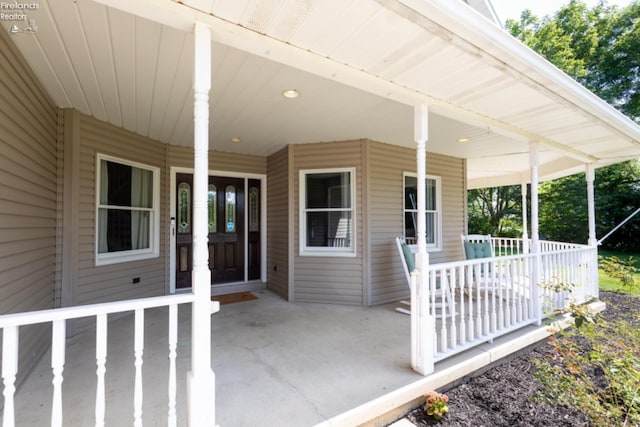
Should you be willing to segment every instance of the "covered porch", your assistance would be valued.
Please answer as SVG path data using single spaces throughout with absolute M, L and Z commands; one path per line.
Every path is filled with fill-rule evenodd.
M 494 239 L 496 257 L 429 265 L 424 286 L 414 286 L 411 317 L 397 312 L 395 303 L 374 307 L 351 307 L 342 305 L 288 302 L 267 290 L 253 292 L 258 299 L 225 305 L 211 317 L 212 368 L 215 373 L 216 424 L 246 426 L 350 425 L 391 421 L 397 413 L 411 406 L 427 391 L 441 388 L 549 336 L 549 314 L 574 302 L 585 302 L 597 294 L 597 283 L 591 279 L 598 263 L 594 247 L 542 241 L 539 255 L 527 253 L 528 242 L 518 239 Z M 188 374 L 192 358 L 192 293 L 171 296 L 4 316 L 3 379 L 5 400 L 4 425 L 32 426 L 53 425 L 143 425 L 186 425 L 188 414 Z M 53 325 L 51 348 L 14 396 L 12 388 L 20 355 L 13 356 L 13 340 L 29 325 L 40 321 Z M 441 302 L 452 306 L 451 316 L 438 315 L 432 307 L 436 301 L 434 288 L 437 281 L 450 288 L 451 300 Z M 74 318 L 89 318 L 94 327 L 88 332 L 65 340 L 62 325 Z M 481 290 L 470 276 L 482 269 L 493 269 L 502 275 L 488 288 Z M 560 284 L 571 284 L 572 289 L 556 287 Z M 533 262 L 538 262 L 540 269 L 536 274 Z
M 529 326 L 436 363 L 434 373 L 426 377 L 412 371 L 410 356 L 410 318 L 395 311 L 395 304 L 369 308 L 307 303 L 289 303 L 268 291 L 258 291 L 256 300 L 224 305 L 222 310 L 212 317 L 213 368 L 216 373 L 216 423 L 220 425 L 249 426 L 355 425 L 372 421 L 389 412 L 409 405 L 424 392 L 445 386 L 519 349 L 530 345 L 548 334 L 547 326 Z M 189 369 L 191 353 L 191 307 L 187 302 L 179 306 L 177 318 L 176 372 L 170 373 L 169 316 L 167 307 L 145 309 L 143 362 L 140 367 L 141 392 L 137 392 L 135 318 L 132 313 L 109 323 L 104 382 L 104 425 L 129 425 L 138 420 L 145 425 L 171 425 L 170 408 L 174 408 L 176 425 L 186 425 L 186 373 Z M 96 408 L 102 406 L 96 398 L 100 375 L 96 375 L 96 332 L 92 331 L 67 340 L 62 389 L 62 425 L 101 425 L 96 419 Z M 16 425 L 25 427 L 49 425 L 54 404 L 53 372 L 49 352 L 15 395 Z M 175 375 L 177 395 L 173 405 L 170 398 L 171 375 Z
M 36 129 L 9 134 L 4 143 L 17 148 L 1 159 L 7 170 L 21 176 L 7 184 L 8 227 L 2 248 L 4 255 L 2 337 L 3 425 L 74 425 L 166 424 L 171 425 L 358 425 L 540 339 L 545 305 L 537 286 L 557 276 L 595 289 L 595 229 L 590 226 L 589 247 L 544 248 L 534 223 L 529 247 L 503 258 L 430 264 L 427 254 L 425 188 L 427 158 L 447 159 L 458 168 L 442 167 L 443 203 L 439 219 L 458 215 L 431 252 L 450 261 L 458 251 L 457 234 L 466 232 L 465 189 L 482 186 L 530 183 L 533 193 L 539 181 L 586 170 L 592 207 L 593 169 L 637 156 L 640 128 L 519 44 L 463 2 L 427 0 L 307 2 L 254 2 L 84 0 L 75 2 L 42 1 L 36 33 L 5 33 L 1 40 L 12 55 L 6 85 L 20 89 L 0 111 L 11 117 L 7 124 L 30 124 Z M 210 151 L 235 154 L 236 168 L 246 173 L 248 157 L 260 165 L 260 176 L 267 176 L 269 201 L 261 220 L 270 233 L 261 266 L 269 286 L 289 303 L 266 291 L 256 300 L 220 308 L 212 304 L 207 242 L 207 180 Z M 159 181 L 153 187 L 149 243 L 143 258 L 105 264 L 96 238 L 100 204 L 99 156 L 116 156 L 128 169 L 148 169 Z M 339 200 L 355 225 L 349 248 L 327 246 L 305 254 L 302 178 L 328 172 L 349 178 L 355 188 Z M 192 292 L 171 294 L 173 225 L 168 175 L 173 167 L 193 168 L 193 239 Z M 397 314 L 392 306 L 368 307 L 406 294 L 391 236 L 402 232 L 403 174 L 416 172 L 418 275 L 414 275 L 412 318 Z M 437 281 L 449 281 L 453 318 L 438 318 L 429 308 Z M 519 272 L 481 295 L 473 273 L 502 268 Z M 358 303 L 362 308 L 319 304 L 318 285 L 331 285 L 347 276 L 355 279 L 329 289 L 341 303 Z M 34 361 L 49 346 L 49 357 L 44 357 L 16 394 L 17 377 L 30 357 Z M 67 341 L 69 320 L 88 317 L 94 328 Z M 300 283 L 311 276 L 316 282 L 307 288 L 315 303 L 299 303 Z M 27 241 L 22 232 L 38 227 L 46 215 L 44 239 Z M 332 141 L 334 151 L 301 152 L 313 142 Z M 33 181 L 40 183 L 49 210 L 43 215 L 41 198 L 29 194 Z M 411 168 L 403 162 L 401 149 L 416 149 Z M 366 139 L 379 142 L 376 159 L 369 145 L 349 143 Z M 48 325 L 48 333 L 26 334 L 37 323 Z M 91 118 L 92 127 L 74 119 L 78 111 Z M 34 103 L 49 115 L 45 124 L 33 110 Z M 353 148 L 351 157 L 336 154 L 336 146 Z M 301 96 L 291 105 L 287 88 L 294 88 Z M 33 270 L 47 256 L 48 263 L 36 278 Z M 30 162 L 33 152 L 45 158 L 40 166 Z M 561 294 L 556 307 L 567 302 Z

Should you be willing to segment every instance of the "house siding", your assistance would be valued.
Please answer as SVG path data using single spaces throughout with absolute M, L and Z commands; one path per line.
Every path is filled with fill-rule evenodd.
M 76 111 L 67 110 L 65 116 L 65 156 L 74 159 L 65 163 L 65 210 L 69 213 L 65 216 L 71 236 L 75 233 L 75 238 L 65 241 L 63 251 L 66 261 L 63 267 L 69 271 L 64 277 L 68 277 L 72 282 L 70 286 L 64 286 L 62 298 L 69 306 L 163 295 L 166 289 L 166 278 L 164 250 L 168 236 L 162 224 L 167 224 L 167 204 L 165 195 L 168 180 L 165 162 L 165 145 L 87 116 Z M 95 266 L 96 166 L 96 157 L 99 153 L 160 168 L 160 256 L 151 259 L 100 266 Z M 77 322 L 76 327 L 80 330 L 84 328 L 84 322 Z M 141 278 L 139 283 L 133 284 L 133 277 Z
M 403 234 L 403 172 L 416 172 L 416 150 L 380 143 L 373 142 L 369 144 L 367 163 L 369 182 L 369 196 L 368 223 L 370 240 L 369 247 L 369 260 L 366 264 L 370 282 L 372 306 L 408 297 L 408 288 L 394 239 Z M 464 233 L 466 196 L 464 184 L 464 160 L 431 153 L 427 153 L 426 160 L 426 174 L 440 176 L 442 180 L 442 251 L 430 251 L 430 262 L 435 263 L 461 259 L 460 233 Z
M 0 314 L 4 314 L 53 308 L 56 261 L 57 174 L 56 121 L 57 110 L 6 32 L 2 30 L 0 37 L 0 139 L 0 243 Z M 48 348 L 50 326 L 38 326 L 20 328 L 19 347 L 19 384 Z
M 216 151 L 209 151 L 208 156 L 209 169 L 217 171 L 253 174 L 267 174 L 267 158 L 258 156 L 238 154 Z M 193 168 L 194 160 L 194 156 L 193 149 L 188 147 L 179 147 L 171 145 L 167 145 L 167 162 L 170 167 L 178 167 Z
M 290 299 L 289 288 L 289 277 L 290 273 L 289 256 L 289 187 L 290 183 L 289 176 L 289 149 L 286 148 L 268 157 L 267 208 L 267 288 L 286 299 Z
M 296 145 L 292 147 L 293 159 L 293 178 L 295 182 L 293 190 L 293 205 L 290 211 L 295 213 L 293 242 L 295 266 L 294 277 L 294 301 L 333 303 L 352 305 L 364 305 L 366 296 L 363 280 L 363 202 L 363 141 L 349 141 Z M 356 256 L 299 256 L 299 194 L 300 190 L 299 171 L 302 169 L 344 168 L 355 168 L 355 197 L 354 236 Z

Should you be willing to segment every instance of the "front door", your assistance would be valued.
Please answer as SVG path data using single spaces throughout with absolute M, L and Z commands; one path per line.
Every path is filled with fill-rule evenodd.
M 244 280 L 244 182 L 243 178 L 216 177 L 210 176 L 208 187 L 208 228 L 209 268 L 211 272 L 211 281 L 212 285 Z M 176 289 L 191 287 L 191 276 L 193 247 L 192 232 L 192 217 L 193 174 L 178 173 L 176 177 Z

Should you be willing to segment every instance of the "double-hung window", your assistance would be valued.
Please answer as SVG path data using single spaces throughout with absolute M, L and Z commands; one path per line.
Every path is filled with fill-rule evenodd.
M 300 170 L 300 255 L 351 256 L 355 255 L 354 232 L 354 192 L 355 168 L 342 168 L 340 169 L 308 170 Z
M 441 215 L 442 211 L 441 192 L 441 178 L 437 176 L 431 176 L 427 175 L 425 183 L 426 223 L 426 238 L 427 248 L 436 250 L 442 248 L 442 226 Z M 417 232 L 417 216 L 418 212 L 417 201 L 418 192 L 417 187 L 418 181 L 415 173 L 404 173 L 403 178 L 404 183 L 403 211 L 404 237 L 408 244 L 416 244 Z
M 97 154 L 96 203 L 96 265 L 103 265 L 159 257 L 159 169 L 154 167 Z

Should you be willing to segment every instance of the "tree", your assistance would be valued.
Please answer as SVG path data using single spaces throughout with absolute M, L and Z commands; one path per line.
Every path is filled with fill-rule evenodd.
M 635 121 L 640 123 L 640 32 L 640 1 L 636 0 L 621 10 L 615 6 L 608 6 L 604 1 L 590 9 L 582 0 L 572 0 L 553 15 L 540 19 L 527 10 L 522 13 L 519 21 L 508 19 L 505 25 L 510 33 L 613 106 Z
M 554 15 L 537 18 L 529 9 L 523 12 L 519 20 L 508 20 L 506 26 L 510 33 L 633 120 L 640 124 L 640 1 L 636 0 L 623 9 L 608 5 L 603 1 L 590 9 L 582 0 L 572 0 Z M 586 188 L 584 173 L 545 183 L 540 186 L 540 233 L 549 239 L 585 243 L 588 235 Z M 596 170 L 596 201 L 597 235 L 602 237 L 640 206 L 640 166 L 637 160 Z M 492 194 L 496 189 L 469 191 L 469 228 L 480 226 L 494 234 L 500 233 L 500 221 L 491 217 L 503 213 L 507 219 L 511 214 L 508 210 L 484 211 L 489 216 L 484 222 L 474 216 L 484 212 L 480 207 L 487 205 L 482 194 Z M 636 218 L 606 240 L 604 248 L 640 252 L 640 239 L 628 237 L 640 235 L 640 218 Z M 512 197 L 511 203 L 519 204 L 519 192 L 504 197 Z M 502 205 L 510 205 L 504 199 Z
M 504 186 L 498 187 L 469 190 L 468 195 L 469 223 L 468 225 L 470 233 L 488 234 L 507 237 L 516 237 L 522 233 L 522 222 L 521 218 L 522 208 L 520 200 L 520 186 Z

